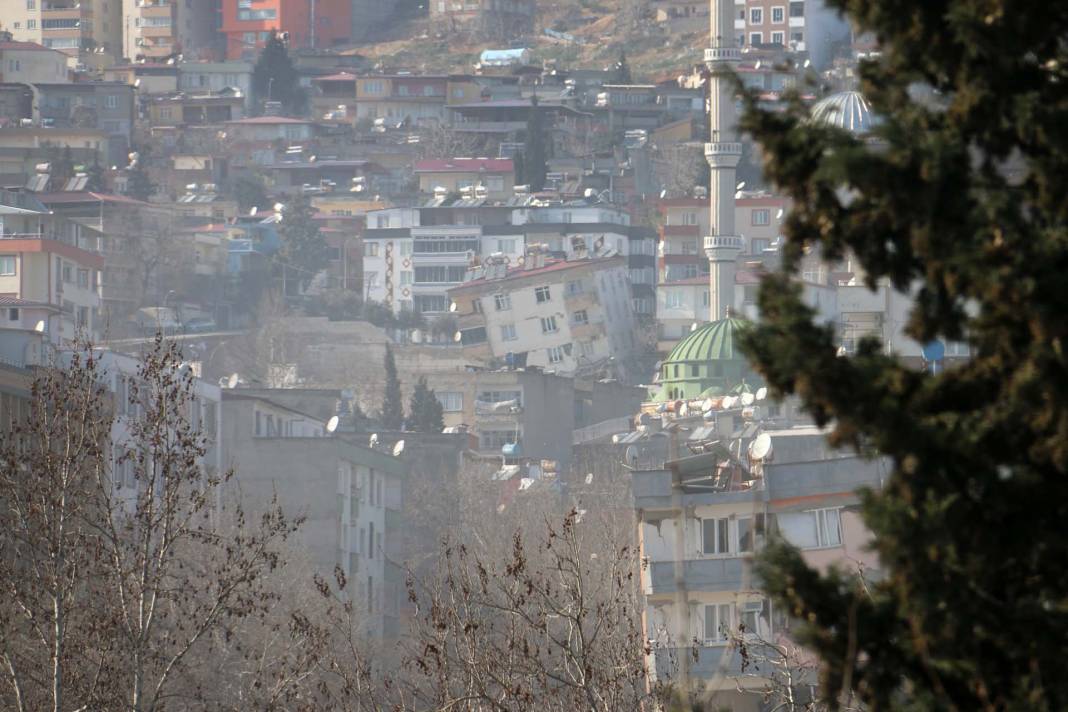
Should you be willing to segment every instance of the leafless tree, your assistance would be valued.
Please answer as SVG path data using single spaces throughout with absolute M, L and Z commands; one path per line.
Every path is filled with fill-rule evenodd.
M 69 371 L 46 367 L 33 385 L 28 417 L 0 436 L 0 621 L 0 660 L 4 681 L 0 704 L 4 709 L 67 711 L 91 704 L 101 697 L 99 685 L 105 664 L 100 655 L 101 633 L 94 617 L 80 599 L 94 558 L 95 537 L 87 522 L 98 513 L 91 512 L 93 484 L 105 469 L 110 422 L 105 392 L 99 382 L 98 363 L 90 351 L 76 356 Z
M 482 147 L 480 141 L 471 134 L 466 134 L 443 122 L 435 122 L 422 131 L 420 138 L 420 154 L 423 159 L 449 159 L 459 157 L 473 157 Z
M 0 692 L 0 705 L 13 710 L 114 710 L 233 709 L 224 689 L 207 683 L 205 664 L 221 653 L 245 655 L 253 650 L 232 640 L 250 620 L 269 627 L 278 596 L 270 575 L 282 564 L 281 545 L 300 521 L 287 519 L 276 505 L 249 523 L 242 511 L 221 506 L 215 491 L 230 474 L 213 472 L 202 464 L 208 443 L 191 416 L 195 407 L 193 379 L 175 346 L 158 337 L 143 357 L 118 422 L 96 353 L 88 345 L 72 354 L 67 363 L 50 368 L 35 382 L 29 418 L 3 441 L 0 464 L 0 586 L 4 592 L 0 607 L 4 632 L 0 652 L 7 685 Z M 133 473 L 134 495 L 113 476 L 116 469 Z

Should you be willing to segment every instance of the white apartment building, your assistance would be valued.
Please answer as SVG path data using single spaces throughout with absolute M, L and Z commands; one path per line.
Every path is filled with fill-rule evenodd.
M 449 290 L 449 298 L 457 304 L 456 313 L 467 325 L 484 324 L 484 338 L 493 357 L 504 359 L 509 354 L 528 367 L 535 366 L 561 374 L 571 374 L 600 367 L 612 359 L 621 370 L 638 345 L 625 258 L 617 257 L 548 261 L 542 251 L 532 248 L 525 257 L 522 265 L 510 267 L 497 258 L 489 260 L 482 266 L 480 276 Z

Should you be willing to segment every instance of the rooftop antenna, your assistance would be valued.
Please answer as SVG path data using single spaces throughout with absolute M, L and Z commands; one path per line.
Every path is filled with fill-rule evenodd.
M 227 388 L 232 389 L 236 387 L 239 381 L 239 374 L 235 372 L 230 375 L 227 380 Z
M 405 441 L 402 439 L 397 441 L 393 448 L 392 453 L 394 457 L 398 457 L 404 451 L 405 445 Z
M 339 416 L 333 415 L 326 424 L 325 428 L 328 433 L 334 433 L 339 425 Z

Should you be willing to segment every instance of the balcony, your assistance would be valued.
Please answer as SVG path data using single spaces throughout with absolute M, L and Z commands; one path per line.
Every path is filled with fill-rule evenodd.
M 652 562 L 648 570 L 648 593 L 652 595 L 677 593 L 681 590 L 711 592 L 734 591 L 757 588 L 757 582 L 753 576 L 746 577 L 747 558 L 737 557 L 727 558 L 692 559 L 682 562 L 681 571 L 682 581 L 676 579 L 676 561 Z
M 663 678 L 673 678 L 678 676 L 677 670 L 685 661 L 690 677 L 709 680 L 719 675 L 739 675 L 742 671 L 743 660 L 738 651 L 726 644 L 719 645 L 660 649 L 654 652 L 657 674 Z
M 454 124 L 453 129 L 457 131 L 495 133 L 508 133 L 526 131 L 526 121 L 462 121 Z
M 744 240 L 740 236 L 732 235 L 713 235 L 709 236 L 705 236 L 703 245 L 705 250 L 736 250 L 741 251 L 744 247 Z

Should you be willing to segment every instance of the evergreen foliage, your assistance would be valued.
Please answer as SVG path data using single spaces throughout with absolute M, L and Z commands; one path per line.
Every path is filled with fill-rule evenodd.
M 524 183 L 528 185 L 531 192 L 541 191 L 544 186 L 548 169 L 545 142 L 545 133 L 542 113 L 538 107 L 538 99 L 536 95 L 531 97 L 531 107 L 526 128 L 526 138 L 523 154 Z
M 85 189 L 94 192 L 104 192 L 107 187 L 105 180 L 105 171 L 99 160 L 95 160 L 89 168 L 87 172 L 87 181 Z
M 797 635 L 821 657 L 825 700 L 853 689 L 871 710 L 1056 710 L 1068 709 L 1068 544 L 1063 533 L 1068 509 L 1068 301 L 1063 279 L 1068 263 L 1068 133 L 1064 119 L 1068 96 L 1068 6 L 965 0 L 828 0 L 829 7 L 846 11 L 858 30 L 875 34 L 882 52 L 861 68 L 861 89 L 881 119 L 872 142 L 808 121 L 800 101 L 783 113 L 760 112 L 754 95 L 740 127 L 763 145 L 767 178 L 794 201 L 786 226 L 785 271 L 765 279 L 758 302 L 763 321 L 745 337 L 745 349 L 776 392 L 797 394 L 819 423 L 833 425 L 833 443 L 885 454 L 892 469 L 882 490 L 863 495 L 862 512 L 883 570 L 878 580 L 859 583 L 842 574 L 815 572 L 788 546 L 772 544 L 759 568 L 769 594 L 801 623 Z M 794 274 L 804 253 L 814 248 L 831 261 L 851 254 L 863 268 L 868 285 L 888 283 L 915 296 L 905 331 L 920 344 L 936 339 L 967 342 L 971 360 L 933 375 L 885 353 L 879 339 L 869 337 L 850 357 L 838 357 L 833 326 L 815 324 L 816 312 L 805 304 Z
M 390 430 L 400 430 L 403 426 L 404 420 L 402 396 L 394 356 L 391 348 L 387 345 L 384 363 L 386 375 L 385 388 L 382 406 L 378 418 L 383 428 Z
M 615 84 L 629 84 L 633 83 L 633 79 L 626 55 L 625 51 L 621 50 L 619 58 L 615 66 Z
M 281 258 L 284 262 L 283 269 L 295 268 L 299 275 L 296 281 L 306 285 L 316 274 L 328 265 L 329 255 L 327 242 L 314 218 L 315 211 L 306 195 L 298 195 L 291 203 L 284 208 L 280 234 L 282 241 Z
M 148 154 L 147 147 L 138 151 L 139 157 L 127 171 L 126 195 L 135 199 L 147 202 L 156 191 L 157 187 L 146 169 Z
M 442 405 L 437 398 L 434 391 L 428 387 L 425 377 L 421 377 L 412 394 L 409 406 L 409 429 L 416 432 L 431 433 L 441 433 L 444 427 Z
M 284 41 L 276 32 L 272 32 L 253 68 L 252 79 L 252 92 L 254 104 L 261 112 L 266 101 L 278 101 L 288 115 L 298 115 L 304 112 L 307 98 L 306 93 L 299 83 L 299 77 Z

